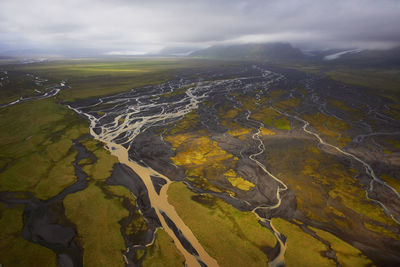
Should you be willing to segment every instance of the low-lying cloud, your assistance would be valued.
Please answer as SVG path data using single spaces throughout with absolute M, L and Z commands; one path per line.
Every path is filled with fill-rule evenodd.
M 317 0 L 283 0 L 245 1 L 223 0 L 219 1 L 203 0 L 186 1 L 182 0 L 163 1 L 159 0 L 141 1 L 119 0 L 115 1 L 95 0 L 67 0 L 63 1 L 45 0 L 1 0 L 0 5 L 0 53 L 7 51 L 47 51 L 51 53 L 82 53 L 123 54 L 132 50 L 137 54 L 154 53 L 168 47 L 198 48 L 219 44 L 286 41 L 305 48 L 385 48 L 400 45 L 400 0 Z

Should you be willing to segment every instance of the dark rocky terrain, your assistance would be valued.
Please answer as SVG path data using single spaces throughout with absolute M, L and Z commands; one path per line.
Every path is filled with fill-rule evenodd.
M 378 266 L 398 266 L 400 262 L 399 222 L 400 218 L 399 174 L 400 162 L 400 106 L 394 101 L 377 95 L 360 87 L 352 86 L 331 80 L 324 76 L 305 73 L 264 64 L 245 64 L 235 67 L 227 68 L 225 72 L 204 71 L 196 74 L 196 79 L 183 76 L 160 85 L 136 88 L 129 92 L 107 97 L 93 99 L 69 104 L 75 111 L 90 120 L 92 133 L 99 140 L 105 143 L 110 152 L 126 150 L 131 160 L 152 171 L 151 181 L 157 194 L 172 181 L 182 181 L 194 192 L 202 194 L 207 193 L 221 199 L 242 211 L 252 211 L 257 214 L 267 231 L 273 231 L 278 239 L 277 247 L 267 252 L 273 265 L 279 266 L 278 256 L 290 241 L 285 232 L 278 233 L 272 225 L 275 218 L 282 218 L 302 228 L 305 233 L 328 245 L 330 249 L 323 256 L 341 266 L 340 254 L 329 241 L 311 229 L 317 228 L 332 234 L 358 249 Z M 118 165 L 108 183 L 124 185 L 138 198 L 139 208 L 152 230 L 158 224 L 157 220 L 165 220 L 187 251 L 201 262 L 196 251 L 179 229 L 179 225 L 159 208 L 160 213 L 155 214 L 147 192 L 150 188 L 135 182 L 134 175 L 123 174 L 130 171 L 123 165 Z M 150 241 L 145 237 L 140 245 L 145 245 Z

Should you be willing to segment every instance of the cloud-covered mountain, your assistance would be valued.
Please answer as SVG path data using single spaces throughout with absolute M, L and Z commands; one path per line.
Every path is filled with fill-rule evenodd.
M 196 51 L 190 54 L 190 56 L 195 57 L 207 58 L 222 59 L 245 60 L 266 60 L 270 61 L 281 60 L 294 60 L 303 59 L 307 56 L 299 49 L 294 47 L 288 43 L 267 43 L 263 44 L 248 44 L 234 45 L 216 46 L 212 46 L 208 48 Z
M 212 59 L 237 60 L 250 60 L 276 62 L 285 62 L 292 61 L 321 63 L 332 64 L 342 64 L 364 66 L 384 66 L 388 67 L 395 66 L 400 66 L 400 47 L 382 50 L 372 49 L 363 50 L 357 49 L 336 49 L 305 51 L 295 47 L 288 43 L 266 43 L 262 44 L 249 44 L 235 45 L 213 46 L 193 52 L 189 56 L 194 57 Z
M 42 0 L 1 0 L 0 5 L 0 54 L 10 51 L 33 50 L 58 51 L 62 54 L 87 54 L 94 50 L 98 55 L 107 54 L 125 54 L 133 52 L 137 54 L 154 54 L 166 47 L 205 47 L 217 45 L 276 42 L 289 42 L 302 49 L 343 48 L 358 48 L 363 49 L 388 48 L 400 45 L 399 27 L 400 23 L 400 0 L 343 0 L 339 1 L 323 0 L 281 0 L 277 1 L 241 0 L 223 0 L 219 1 L 205 0 L 192 1 L 172 0 L 149 0 L 145 1 L 131 0 L 106 1 L 102 0 L 74 0 L 64 1 Z

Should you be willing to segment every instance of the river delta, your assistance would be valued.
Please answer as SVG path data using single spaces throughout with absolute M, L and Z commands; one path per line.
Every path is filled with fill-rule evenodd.
M 261 63 L 243 63 L 220 66 L 213 65 L 179 72 L 171 78 L 148 85 L 142 85 L 121 92 L 72 100 L 62 94 L 74 87 L 72 80 L 62 80 L 34 96 L 6 102 L 0 107 L 1 127 L 8 127 L 19 120 L 21 125 L 1 136 L 0 223 L 2 227 L 0 262 L 5 266 L 23 266 L 34 258 L 40 266 L 264 266 L 398 266 L 400 262 L 400 181 L 400 107 L 395 100 L 372 93 L 364 88 L 332 80 L 325 76 Z

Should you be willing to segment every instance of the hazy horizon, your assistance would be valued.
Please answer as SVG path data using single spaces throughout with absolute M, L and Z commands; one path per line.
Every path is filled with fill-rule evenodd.
M 391 48 L 400 45 L 399 27 L 400 23 L 400 1 L 392 0 L 375 1 L 371 0 L 331 1 L 294 0 L 274 1 L 183 1 L 178 0 L 168 1 L 136 1 L 118 0 L 111 3 L 101 0 L 78 1 L 74 0 L 58 3 L 48 0 L 29 1 L 25 0 L 2 0 L 0 4 L 0 55 L 26 53 L 65 55 L 140 55 L 153 54 L 167 50 L 182 53 L 215 45 L 275 42 L 288 42 L 302 49 L 346 48 L 377 49 Z

